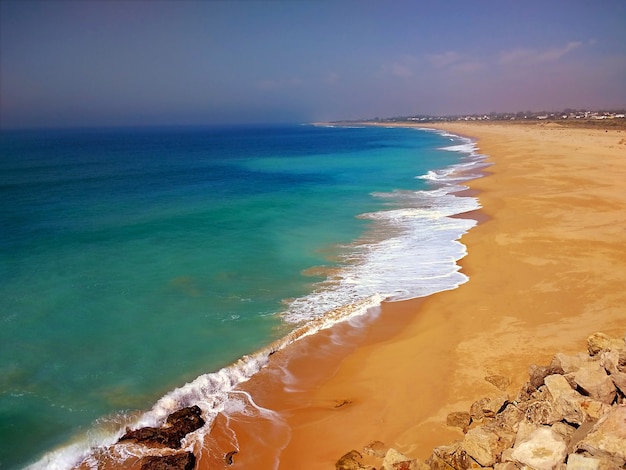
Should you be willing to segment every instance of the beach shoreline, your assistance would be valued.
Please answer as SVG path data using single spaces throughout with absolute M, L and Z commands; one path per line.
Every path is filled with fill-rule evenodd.
M 478 398 L 502 393 L 483 378 L 498 374 L 511 380 L 506 392 L 514 395 L 526 378 L 530 364 L 547 364 L 556 352 L 575 352 L 595 330 L 621 336 L 626 319 L 626 296 L 620 286 L 626 282 L 626 255 L 622 247 L 626 208 L 626 199 L 619 190 L 626 174 L 626 134 L 618 130 L 577 129 L 509 124 L 453 123 L 431 127 L 476 139 L 479 150 L 494 165 L 487 176 L 467 183 L 478 192 L 487 220 L 461 238 L 470 253 L 459 263 L 471 281 L 452 291 L 439 293 L 422 300 L 384 304 L 383 315 L 408 316 L 407 324 L 388 339 L 360 346 L 337 366 L 336 373 L 312 390 L 300 409 L 289 410 L 290 441 L 280 456 L 279 468 L 328 469 L 344 452 L 360 450 L 372 440 L 380 440 L 411 457 L 425 459 L 435 446 L 446 444 L 462 436 L 459 430 L 445 425 L 447 413 L 466 409 Z M 332 409 L 335 400 L 345 400 L 345 406 Z
M 202 448 L 192 449 L 198 458 L 196 469 L 292 468 L 305 469 L 333 468 L 336 461 L 349 450 L 361 451 L 371 441 L 381 441 L 410 457 L 425 460 L 436 446 L 448 444 L 463 437 L 461 429 L 445 425 L 450 412 L 467 410 L 478 398 L 505 394 L 513 398 L 526 379 L 530 364 L 547 364 L 556 352 L 572 353 L 580 350 L 589 335 L 599 330 L 613 336 L 624 334 L 626 295 L 621 288 L 626 281 L 626 254 L 621 246 L 626 228 L 626 198 L 619 190 L 626 174 L 626 132 L 518 126 L 514 124 L 455 123 L 431 127 L 473 139 L 491 166 L 482 176 L 465 183 L 470 189 L 458 194 L 478 197 L 483 209 L 460 215 L 481 221 L 460 239 L 469 253 L 457 263 L 471 280 L 455 289 L 412 300 L 383 303 L 380 309 L 303 338 L 271 354 L 269 364 L 235 389 L 241 395 L 242 410 L 219 415 Z M 509 384 L 504 391 L 485 380 L 485 376 L 503 376 Z M 139 468 L 139 460 L 133 461 L 123 468 Z

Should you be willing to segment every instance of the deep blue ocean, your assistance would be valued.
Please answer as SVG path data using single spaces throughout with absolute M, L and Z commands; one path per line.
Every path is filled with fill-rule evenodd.
M 24 468 L 54 449 L 76 441 L 97 445 L 100 433 L 138 411 L 146 410 L 170 391 L 204 374 L 219 370 L 335 308 L 370 298 L 409 299 L 456 287 L 466 280 L 455 262 L 465 254 L 465 247 L 456 240 L 476 222 L 448 216 L 479 208 L 476 198 L 456 196 L 467 173 L 481 165 L 470 141 L 441 133 L 413 129 L 368 127 L 364 128 L 302 126 L 10 131 L 0 133 L 0 469 Z M 76 458 L 66 453 L 60 460 Z

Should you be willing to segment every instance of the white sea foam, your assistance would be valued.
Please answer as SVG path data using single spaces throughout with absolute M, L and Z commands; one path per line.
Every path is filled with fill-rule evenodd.
M 372 213 L 362 214 L 361 218 L 372 220 L 371 230 L 364 238 L 346 249 L 346 253 L 342 256 L 344 267 L 322 283 L 310 294 L 292 301 L 284 315 L 286 322 L 302 323 L 314 318 L 323 317 L 327 311 L 343 305 L 346 301 L 355 302 L 372 295 L 378 295 L 391 301 L 422 297 L 441 291 L 454 289 L 469 279 L 460 270 L 457 261 L 466 255 L 466 247 L 458 241 L 477 221 L 453 216 L 481 208 L 478 199 L 471 197 L 460 197 L 455 194 L 467 187 L 461 184 L 475 176 L 472 171 L 481 167 L 483 158 L 477 154 L 474 143 L 467 138 L 462 144 L 446 147 L 445 150 L 466 153 L 466 157 L 461 163 L 445 168 L 431 171 L 417 177 L 430 181 L 434 187 L 425 191 L 398 191 L 372 194 L 397 208 Z
M 111 445 L 120 438 L 126 427 L 162 426 L 169 414 L 187 406 L 198 405 L 207 424 L 201 429 L 188 435 L 183 442 L 185 448 L 192 451 L 211 428 L 211 424 L 219 412 L 250 411 L 271 419 L 279 419 L 272 411 L 259 408 L 248 394 L 242 402 L 242 392 L 235 390 L 238 385 L 248 380 L 268 363 L 271 354 L 304 337 L 343 321 L 350 321 L 377 310 L 383 300 L 393 301 L 427 296 L 436 292 L 453 289 L 467 281 L 468 277 L 459 272 L 457 261 L 466 255 L 466 247 L 458 241 L 477 221 L 452 216 L 480 208 L 477 198 L 455 196 L 465 186 L 458 184 L 473 177 L 468 171 L 482 166 L 482 157 L 477 154 L 470 140 L 444 149 L 466 153 L 467 157 L 461 163 L 420 176 L 433 184 L 432 189 L 424 191 L 396 191 L 388 193 L 373 193 L 374 197 L 385 199 L 393 208 L 360 216 L 372 221 L 372 228 L 363 239 L 348 247 L 342 257 L 343 265 L 309 295 L 291 301 L 283 315 L 285 321 L 301 325 L 286 336 L 254 354 L 242 357 L 239 361 L 216 372 L 205 374 L 163 396 L 150 410 L 114 431 L 92 434 L 73 444 L 47 454 L 39 461 L 27 468 L 31 470 L 48 469 L 70 469 L 87 457 L 84 463 L 91 466 L 89 454 L 95 447 Z M 135 451 L 133 445 L 117 449 L 119 459 Z

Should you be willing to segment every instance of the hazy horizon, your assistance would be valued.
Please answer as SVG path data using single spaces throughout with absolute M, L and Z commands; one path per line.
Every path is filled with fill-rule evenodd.
M 570 108 L 607 109 L 626 108 L 626 2 L 619 0 L 598 2 L 553 0 L 514 2 L 452 0 L 445 3 L 305 0 L 209 1 L 93 1 L 1 0 L 0 5 L 0 124 L 1 128 L 269 124 L 361 119 L 421 114 L 440 115 L 551 110 Z

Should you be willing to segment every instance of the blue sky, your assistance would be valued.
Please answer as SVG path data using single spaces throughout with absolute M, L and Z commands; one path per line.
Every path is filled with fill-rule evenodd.
M 1 127 L 160 125 L 302 122 L 425 114 L 442 114 L 575 108 L 626 108 L 626 0 L 441 0 L 437 1 L 265 0 L 176 1 L 120 0 L 0 0 L 0 123 Z

